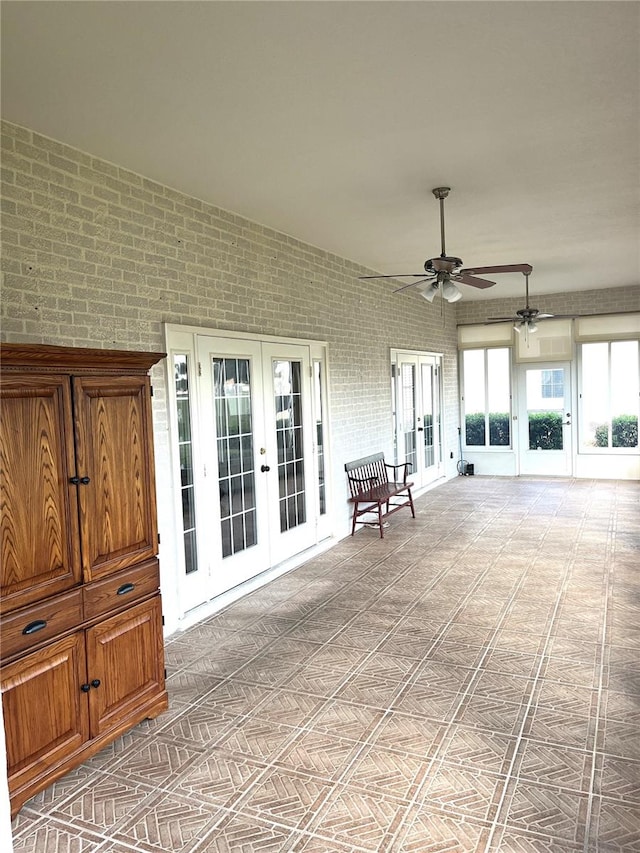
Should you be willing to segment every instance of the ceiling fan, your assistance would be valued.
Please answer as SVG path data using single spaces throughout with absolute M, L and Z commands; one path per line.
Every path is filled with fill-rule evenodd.
M 524 329 L 526 334 L 536 332 L 538 329 L 536 322 L 538 320 L 551 318 L 557 315 L 546 313 L 540 313 L 539 309 L 529 307 L 529 290 L 528 285 L 531 269 L 528 271 L 523 271 L 525 278 L 525 307 L 516 311 L 516 317 L 501 317 L 489 318 L 487 324 L 502 322 L 510 322 L 514 323 L 514 330 L 519 333 Z
M 393 291 L 399 292 L 428 282 L 428 286 L 419 292 L 427 301 L 432 302 L 439 291 L 448 302 L 457 302 L 463 295 L 455 283 L 460 283 L 483 289 L 496 285 L 494 281 L 478 277 L 477 275 L 518 272 L 531 273 L 532 267 L 528 264 L 499 265 L 467 268 L 463 268 L 463 259 L 446 255 L 445 242 L 444 202 L 450 193 L 450 187 L 439 187 L 432 190 L 440 205 L 441 245 L 440 257 L 428 259 L 424 264 L 424 272 L 415 274 L 361 276 L 360 279 L 402 278 L 408 277 L 417 279 Z

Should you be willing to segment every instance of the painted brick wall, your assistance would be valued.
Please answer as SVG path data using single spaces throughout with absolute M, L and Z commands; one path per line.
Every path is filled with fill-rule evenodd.
M 536 295 L 532 282 L 529 304 L 544 313 L 563 314 L 593 314 L 619 311 L 624 312 L 640 310 L 640 285 L 629 287 L 550 294 Z M 515 316 L 515 311 L 524 307 L 524 284 L 522 298 L 497 299 L 469 302 L 462 301 L 457 304 L 457 323 L 475 323 L 482 322 L 491 317 Z
M 347 508 L 345 501 L 343 462 L 380 449 L 392 455 L 389 348 L 444 352 L 447 450 L 456 450 L 458 418 L 455 307 L 437 300 L 431 305 L 415 294 L 393 295 L 389 282 L 361 282 L 356 276 L 370 272 L 353 263 L 18 126 L 4 122 L 2 141 L 3 236 L 2 339 L 79 346 L 164 350 L 162 322 L 328 341 L 329 356 L 331 435 L 336 494 L 346 528 Z M 154 419 L 160 514 L 169 479 L 165 368 L 154 369 Z

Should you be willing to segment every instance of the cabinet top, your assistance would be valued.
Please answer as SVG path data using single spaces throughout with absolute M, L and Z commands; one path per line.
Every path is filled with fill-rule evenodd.
M 41 344 L 19 343 L 0 343 L 1 364 L 3 368 L 23 368 L 48 370 L 57 369 L 67 370 L 72 369 L 76 372 L 103 370 L 148 371 L 153 365 L 166 357 L 166 353 L 142 351 L 115 350 L 92 348 L 80 348 Z

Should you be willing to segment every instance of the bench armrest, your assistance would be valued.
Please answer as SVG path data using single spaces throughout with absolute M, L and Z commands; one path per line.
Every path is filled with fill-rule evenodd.
M 379 476 L 365 477 L 359 477 L 349 474 L 348 477 L 349 481 L 356 483 L 366 483 L 373 484 L 379 482 Z
M 395 465 L 385 462 L 385 467 L 390 469 L 394 469 L 394 478 L 393 476 L 394 481 L 398 481 L 395 474 L 396 469 L 404 469 L 402 477 L 402 482 L 406 484 L 408 475 L 411 471 L 411 463 L 407 462 L 402 463 Z

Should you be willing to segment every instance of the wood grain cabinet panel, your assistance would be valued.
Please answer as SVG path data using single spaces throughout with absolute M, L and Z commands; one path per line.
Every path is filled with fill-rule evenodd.
M 75 471 L 74 446 L 69 379 L 64 376 L 33 375 L 3 376 L 0 392 L 0 463 L 2 474 L 0 483 L 1 595 L 0 608 L 4 613 L 79 584 L 81 580 L 79 536 L 77 525 L 77 488 L 69 482 Z
M 90 691 L 91 725 L 91 736 L 96 737 L 112 728 L 144 706 L 164 689 L 164 667 L 161 654 L 162 646 L 162 631 L 160 599 L 156 597 L 101 622 L 87 631 L 87 653 L 90 664 L 89 683 L 100 682 L 98 686 Z
M 68 754 L 78 752 L 89 737 L 88 703 L 79 686 L 86 682 L 85 632 L 78 632 L 2 668 L 1 675 L 3 712 L 6 735 L 8 776 L 10 791 L 19 789 L 39 778 L 62 761 Z
M 2 602 L 0 621 L 0 681 L 6 737 L 11 808 L 14 815 L 28 799 L 146 717 L 155 717 L 169 706 L 165 686 L 159 568 L 149 370 L 164 354 L 69 348 L 26 344 L 0 345 L 1 380 L 0 437 L 1 582 Z
M 157 554 L 157 535 L 155 493 L 152 477 L 153 467 L 149 381 L 146 376 L 139 377 L 75 378 L 73 387 L 75 404 L 77 465 L 80 478 L 88 478 L 89 483 L 79 485 L 80 516 L 84 581 L 88 582 L 149 558 Z

